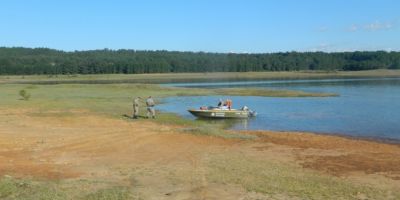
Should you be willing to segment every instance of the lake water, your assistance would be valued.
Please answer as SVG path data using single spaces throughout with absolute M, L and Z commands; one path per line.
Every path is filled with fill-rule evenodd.
M 385 79 L 336 79 L 314 80 L 287 80 L 232 82 L 214 83 L 192 83 L 166 84 L 171 86 L 207 88 L 248 87 L 299 90 L 313 92 L 326 92 L 339 94 L 339 97 L 332 97 L 316 98 L 312 97 L 304 98 L 246 97 L 236 96 L 228 98 L 233 99 L 233 107 L 239 108 L 245 105 L 258 112 L 257 117 L 239 121 L 225 120 L 210 121 L 210 123 L 225 123 L 230 129 L 250 130 L 303 131 L 321 133 L 337 134 L 360 137 L 400 140 L 400 78 L 387 78 Z M 194 97 L 173 97 L 165 99 L 165 103 L 158 107 L 163 111 L 177 113 L 182 116 L 192 119 L 197 119 L 186 111 L 190 108 L 197 108 L 203 105 L 216 105 L 219 98 L 225 99 L 229 96 L 199 96 Z

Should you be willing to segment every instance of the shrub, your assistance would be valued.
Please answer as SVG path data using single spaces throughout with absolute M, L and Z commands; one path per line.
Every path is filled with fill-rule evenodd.
M 22 98 L 24 100 L 30 100 L 28 99 L 32 96 L 25 90 L 21 90 L 20 89 L 19 94 Z

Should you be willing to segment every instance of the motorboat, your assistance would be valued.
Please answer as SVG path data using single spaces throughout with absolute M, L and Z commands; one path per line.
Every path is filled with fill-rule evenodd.
M 201 109 L 189 109 L 188 111 L 192 114 L 197 117 L 206 118 L 247 118 L 256 116 L 256 112 L 251 110 L 246 106 L 240 109 L 229 109 L 228 107 L 224 106 L 217 107 L 209 106 L 203 106 L 199 108 Z

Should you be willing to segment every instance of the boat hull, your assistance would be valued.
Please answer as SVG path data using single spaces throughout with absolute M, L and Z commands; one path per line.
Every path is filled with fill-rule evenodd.
M 248 118 L 250 115 L 249 111 L 239 110 L 188 110 L 190 113 L 197 117 L 208 118 Z

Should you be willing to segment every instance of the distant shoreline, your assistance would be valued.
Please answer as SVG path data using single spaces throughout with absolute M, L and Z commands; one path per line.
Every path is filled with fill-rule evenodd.
M 80 75 L 81 74 L 72 75 L 0 75 L 0 83 L 25 84 L 104 84 L 127 83 L 143 83 L 154 84 L 171 83 L 194 82 L 202 82 L 211 81 L 215 82 L 232 81 L 258 80 L 303 79 L 316 79 L 335 78 L 339 79 L 360 78 L 395 78 L 400 77 L 400 70 L 370 70 L 366 71 L 299 71 L 277 72 L 224 72 L 202 73 L 176 73 L 154 74 L 106 74 Z

